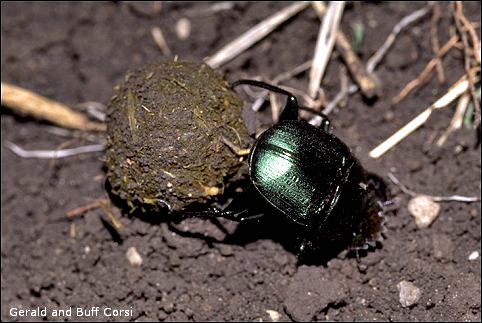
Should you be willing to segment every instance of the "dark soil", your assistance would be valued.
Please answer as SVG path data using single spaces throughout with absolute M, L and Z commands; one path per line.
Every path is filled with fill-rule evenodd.
M 50 133 L 48 124 L 16 115 L 2 107 L 1 184 L 1 320 L 41 320 L 41 316 L 11 317 L 15 309 L 47 309 L 46 320 L 185 320 L 270 321 L 267 310 L 278 311 L 281 320 L 308 320 L 481 321 L 480 258 L 470 262 L 467 257 L 474 251 L 480 251 L 480 203 L 444 202 L 439 216 L 429 229 L 418 229 L 406 208 L 408 197 L 390 184 L 392 194 L 402 199 L 402 206 L 396 214 L 388 214 L 384 241 L 357 260 L 343 251 L 319 261 L 298 263 L 297 255 L 279 237 L 273 238 L 274 225 L 240 227 L 222 220 L 225 229 L 207 220 L 187 220 L 179 224 L 154 224 L 114 208 L 125 227 L 117 232 L 100 208 L 72 220 L 66 219 L 66 212 L 105 196 L 103 153 L 86 154 L 59 160 L 22 159 L 5 148 L 5 141 L 11 141 L 27 149 L 54 149 L 69 140 Z M 73 106 L 85 101 L 95 101 L 107 104 L 114 93 L 113 86 L 121 82 L 125 73 L 162 56 L 150 33 L 151 27 L 160 26 L 172 52 L 183 59 L 200 61 L 249 28 L 288 4 L 280 2 L 256 2 L 236 3 L 232 9 L 212 14 L 197 14 L 210 3 L 162 3 L 162 10 L 156 14 L 151 3 L 25 3 L 1 2 L 2 28 L 1 79 Z M 453 195 L 480 196 L 480 148 L 475 131 L 464 128 L 452 135 L 441 149 L 432 142 L 448 126 L 454 110 L 450 108 L 436 111 L 426 124 L 378 160 L 369 159 L 368 152 L 442 95 L 463 74 L 463 54 L 453 49 L 444 60 L 446 84 L 440 84 L 436 78 L 394 107 L 389 102 L 406 83 L 418 75 L 433 56 L 430 43 L 430 20 L 428 16 L 403 32 L 376 71 L 382 85 L 381 96 L 369 103 L 358 93 L 349 98 L 346 106 L 330 115 L 336 135 L 345 141 L 366 168 L 384 178 L 389 170 L 414 191 L 434 195 Z M 223 67 L 230 80 L 258 76 L 269 79 L 312 58 L 320 21 L 310 7 L 290 20 L 265 39 Z M 359 54 L 363 62 L 383 43 L 397 21 L 425 4 L 416 2 L 349 3 L 343 16 L 342 29 L 350 36 L 355 22 L 362 22 L 367 29 Z M 403 280 L 410 281 L 422 290 L 420 300 L 409 309 L 401 306 L 396 285 Z M 339 90 L 339 70 L 342 63 L 336 56 L 329 65 L 322 85 L 327 96 L 332 99 Z M 187 40 L 178 40 L 173 27 L 180 17 L 190 17 L 193 31 Z M 443 20 L 438 28 L 442 45 L 449 38 L 450 10 L 448 4 L 442 3 Z M 480 22 L 480 2 L 468 2 L 463 4 L 469 20 Z M 130 247 L 135 247 L 144 260 L 140 267 L 131 266 L 124 255 Z M 308 89 L 308 72 L 285 83 L 300 89 Z M 105 316 L 107 308 L 128 310 L 127 316 Z M 54 318 L 53 309 L 70 309 L 73 313 Z M 70 146 L 87 144 L 82 139 L 75 139 Z M 233 231 L 238 239 L 225 239 Z M 72 222 L 76 230 L 75 238 L 71 237 Z M 98 306 L 101 312 L 85 313 Z M 84 311 L 82 316 L 76 316 L 78 308 Z

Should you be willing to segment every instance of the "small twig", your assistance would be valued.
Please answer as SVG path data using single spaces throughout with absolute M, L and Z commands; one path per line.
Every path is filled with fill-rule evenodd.
M 469 45 L 465 31 L 463 30 L 462 21 L 464 16 L 463 12 L 462 3 L 459 1 L 455 1 L 455 5 L 454 18 L 456 27 L 461 39 L 464 46 L 463 48 L 464 52 L 464 65 L 468 80 L 469 84 L 469 88 L 474 106 L 475 110 L 475 117 L 473 126 L 475 130 L 480 124 L 481 112 L 480 107 L 480 103 L 476 97 L 475 90 L 475 82 L 470 70 L 472 67 L 472 58 L 469 51 Z M 479 72 L 480 70 L 480 64 L 479 66 Z
M 438 37 L 438 24 L 440 20 L 441 16 L 440 7 L 439 3 L 434 3 L 433 7 L 433 11 L 430 28 L 431 38 L 432 50 L 436 58 L 436 65 L 438 76 L 439 82 L 443 83 L 445 80 L 444 71 L 441 58 L 437 56 L 440 50 L 440 45 Z
M 473 48 L 473 54 L 475 58 L 479 65 L 481 64 L 481 43 L 478 36 L 474 26 L 465 16 L 461 10 L 461 14 L 458 17 L 463 25 L 465 31 L 466 29 L 471 37 L 471 40 Z M 480 21 L 476 24 L 480 25 Z
M 369 156 L 373 158 L 378 158 L 419 127 L 426 122 L 433 110 L 445 107 L 467 90 L 469 86 L 466 75 L 465 75 L 453 85 L 446 94 L 427 108 L 421 113 L 407 124 L 371 151 L 370 150 Z
M 299 65 L 288 71 L 279 74 L 271 80 L 270 84 L 277 85 L 280 83 L 290 79 L 295 76 L 309 69 L 311 66 L 312 61 L 310 60 Z M 252 111 L 258 111 L 259 109 L 266 100 L 269 94 L 270 94 L 268 90 L 264 90 L 257 95 L 252 95 L 250 96 L 255 97 L 255 101 L 252 105 Z
M 436 57 L 431 60 L 417 78 L 409 82 L 400 92 L 397 96 L 392 99 L 393 104 L 397 104 L 403 100 L 407 95 L 417 87 L 423 84 L 429 80 L 431 73 L 436 65 L 438 60 L 442 58 L 451 48 L 455 46 L 459 39 L 457 36 L 454 36 L 450 39 L 449 39 L 439 51 Z
M 310 80 L 308 94 L 315 100 L 321 83 L 322 78 L 334 45 L 345 3 L 343 0 L 339 2 L 330 2 L 325 14 L 322 24 L 321 24 L 315 49 L 312 66 L 310 72 Z
M 359 89 L 357 85 L 352 84 L 347 88 L 344 91 L 343 89 L 337 94 L 333 100 L 329 102 L 323 110 L 322 112 L 324 115 L 328 115 L 342 100 L 346 99 L 347 96 L 357 92 Z M 315 126 L 320 126 L 323 119 L 321 116 L 316 115 L 311 119 L 307 122 Z
M 221 2 L 217 2 L 207 7 L 206 7 L 199 9 L 190 9 L 183 12 L 183 14 L 191 18 L 193 18 L 206 17 L 217 13 L 223 11 L 232 9 L 234 7 L 235 3 L 231 1 L 223 1 Z
M 353 84 L 344 89 L 343 91 L 343 89 L 336 95 L 334 99 L 327 104 L 322 112 L 322 113 L 326 115 L 330 114 L 335 107 L 344 99 L 349 95 L 350 95 L 357 92 L 359 88 L 358 87 L 358 86 Z
M 170 49 L 168 46 L 164 36 L 161 29 L 158 27 L 153 27 L 151 30 L 151 35 L 163 54 L 164 55 L 170 57 L 172 54 Z
M 277 75 L 277 76 L 273 78 L 272 83 L 275 85 L 290 79 L 299 74 L 309 69 L 310 68 L 312 64 L 312 60 L 309 60 L 301 64 L 286 72 L 281 73 Z
M 110 206 L 110 204 L 109 200 L 105 199 L 107 200 L 101 200 L 100 203 L 100 207 L 102 210 L 107 216 L 113 225 L 117 230 L 121 230 L 123 227 L 123 223 L 114 215 Z
M 100 143 L 105 142 L 105 137 L 103 136 L 100 137 L 99 134 L 93 134 L 85 131 L 68 129 L 54 126 L 45 126 L 44 129 L 48 132 L 55 135 L 66 138 L 76 138 L 86 140 L 95 143 Z
M 273 123 L 277 123 L 279 119 L 281 108 L 281 107 L 277 100 L 276 95 L 272 92 L 270 92 L 269 96 L 271 109 L 272 119 Z
M 424 195 L 429 197 L 434 201 L 438 202 L 449 201 L 465 202 L 467 203 L 480 201 L 480 198 L 476 197 L 469 197 L 457 195 L 447 196 L 433 196 L 425 194 L 419 194 L 409 189 L 402 183 L 391 173 L 390 172 L 386 174 L 392 182 L 396 185 L 400 187 L 400 188 L 404 193 L 413 197 L 421 195 Z
M 226 45 L 213 55 L 205 59 L 206 64 L 213 68 L 217 68 L 236 57 L 257 42 L 262 39 L 274 30 L 281 24 L 308 6 L 310 2 L 296 2 L 267 18 L 257 25 L 253 27 Z
M 397 36 L 404 28 L 426 15 L 429 11 L 430 7 L 428 6 L 414 12 L 409 15 L 405 17 L 398 23 L 394 27 L 392 31 L 384 43 L 368 61 L 367 64 L 366 71 L 372 74 L 378 64 L 383 58 L 394 42 Z
M 87 101 L 89 102 L 85 102 L 75 105 L 78 107 L 86 111 L 90 115 L 98 120 L 102 122 L 106 122 L 106 114 L 105 112 L 107 109 L 105 105 L 99 102 Z
M 36 118 L 43 119 L 63 127 L 78 129 L 89 131 L 106 131 L 106 125 L 101 123 L 91 122 L 84 114 L 74 111 L 65 105 L 51 100 L 25 89 L 2 82 L 1 85 L 1 104 L 21 113 L 32 116 Z
M 345 34 L 341 30 L 337 30 L 335 42 L 337 51 L 339 52 L 352 76 L 365 97 L 370 98 L 377 94 L 377 90 L 379 85 L 375 76 L 366 72 L 365 68 L 352 48 Z M 313 1 L 312 6 L 321 20 L 326 11 L 326 7 L 322 1 Z
M 336 48 L 343 58 L 349 71 L 353 78 L 360 88 L 364 96 L 368 98 L 371 98 L 376 95 L 376 92 L 378 88 L 378 83 L 373 74 L 367 73 L 365 67 L 363 66 L 355 52 L 353 52 L 351 45 L 344 34 L 338 31 L 336 41 Z
M 445 143 L 449 135 L 454 131 L 462 127 L 463 119 L 467 108 L 470 101 L 470 94 L 464 94 L 460 99 L 457 106 L 456 110 L 450 123 L 448 127 L 440 137 L 436 143 L 440 147 Z
M 99 208 L 103 205 L 101 204 L 104 203 L 108 200 L 103 199 L 102 200 L 98 200 L 90 203 L 84 206 L 76 208 L 72 210 L 67 212 L 66 214 L 68 218 L 73 218 L 82 215 L 87 212 L 93 209 Z
M 346 98 L 350 91 L 353 93 L 359 89 L 356 85 L 348 86 L 348 78 L 346 72 L 346 68 L 343 66 L 341 66 L 340 71 L 340 89 L 339 93 L 335 97 L 335 98 L 327 104 L 322 112 L 324 115 L 328 115 L 340 102 Z M 320 115 L 316 115 L 307 122 L 315 126 L 320 126 L 323 119 Z
M 54 150 L 35 150 L 27 151 L 13 143 L 6 141 L 5 142 L 6 147 L 10 149 L 14 153 L 18 156 L 25 158 L 51 159 L 64 158 L 80 154 L 87 153 L 105 151 L 105 144 L 90 145 L 70 149 Z

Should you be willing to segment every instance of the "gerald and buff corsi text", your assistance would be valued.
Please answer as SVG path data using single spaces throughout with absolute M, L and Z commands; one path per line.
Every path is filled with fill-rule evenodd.
M 132 317 L 134 311 L 132 307 L 122 309 L 105 306 L 103 307 L 94 306 L 85 308 L 72 306 L 67 308 L 54 308 L 50 309 L 47 307 L 39 307 L 25 309 L 21 307 L 11 307 L 8 314 L 12 317 L 35 317 L 39 318 L 46 317 L 98 317 L 102 316 L 109 317 Z

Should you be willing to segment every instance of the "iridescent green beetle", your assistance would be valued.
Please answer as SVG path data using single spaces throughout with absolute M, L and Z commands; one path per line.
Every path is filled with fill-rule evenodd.
M 347 239 L 349 246 L 355 248 L 363 248 L 367 244 L 379 240 L 384 218 L 383 213 L 383 203 L 387 200 L 383 181 L 375 175 L 366 172 L 344 143 L 329 132 L 330 125 L 328 119 L 324 117 L 321 129 L 304 122 L 297 120 L 299 107 L 296 98 L 290 93 L 280 88 L 265 83 L 252 80 L 240 80 L 232 84 L 233 88 L 242 84 L 260 87 L 288 96 L 287 103 L 280 117 L 280 121 L 261 135 L 250 150 L 248 159 L 250 180 L 261 197 L 285 217 L 289 219 L 304 232 L 302 248 L 317 248 L 325 243 Z M 240 221 L 250 219 L 247 209 L 240 212 L 219 212 L 218 216 Z

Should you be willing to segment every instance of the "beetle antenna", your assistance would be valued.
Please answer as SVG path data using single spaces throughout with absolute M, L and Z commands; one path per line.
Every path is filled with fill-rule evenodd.
M 280 116 L 280 121 L 285 120 L 297 120 L 298 116 L 298 110 L 299 108 L 296 97 L 291 93 L 285 90 L 273 85 L 263 82 L 254 80 L 242 79 L 237 81 L 236 81 L 231 84 L 231 88 L 234 89 L 234 87 L 244 84 L 258 87 L 263 88 L 276 93 L 282 94 L 287 96 L 287 101 L 284 109 Z

